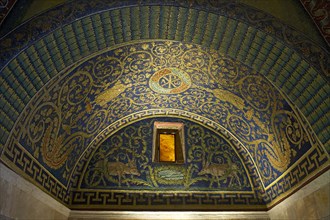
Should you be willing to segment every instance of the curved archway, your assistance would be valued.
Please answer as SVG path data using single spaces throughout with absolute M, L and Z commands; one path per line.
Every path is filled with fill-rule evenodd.
M 33 29 L 41 32 L 26 31 L 34 21 L 41 21 L 43 14 L 4 37 L 0 43 L 3 48 L 1 55 L 2 66 L 1 85 L 3 96 L 1 139 L 2 161 L 46 188 L 45 183 L 39 181 L 34 171 L 25 166 L 21 167 L 22 158 L 26 157 L 46 173 L 51 173 L 47 177 L 61 187 L 62 195 L 47 188 L 51 194 L 67 203 L 70 199 L 67 191 L 73 166 L 93 139 L 108 125 L 137 111 L 169 108 L 187 111 L 207 118 L 223 126 L 245 145 L 257 165 L 258 172 L 262 174 L 264 202 L 270 205 L 281 199 L 287 192 L 298 187 L 305 181 L 328 167 L 328 153 L 325 148 L 329 141 L 327 121 L 317 115 L 327 114 L 328 84 L 328 53 L 301 36 L 290 28 L 261 13 L 256 19 L 249 16 L 254 10 L 239 4 L 224 3 L 200 5 L 196 3 L 191 5 L 178 1 L 152 4 L 147 2 L 125 4 L 119 1 L 111 4 L 96 2 L 93 10 L 86 14 L 80 14 L 80 9 L 64 5 L 50 12 L 54 18 L 58 10 L 66 9 L 69 15 L 59 22 L 49 23 L 44 27 L 37 22 Z M 300 168 L 299 161 L 310 165 L 303 176 L 296 176 L 295 170 Z M 284 189 L 275 193 L 272 188 L 285 185 Z M 82 2 L 82 10 L 90 4 Z M 303 40 L 293 43 L 298 38 Z M 176 79 L 177 86 L 172 79 Z

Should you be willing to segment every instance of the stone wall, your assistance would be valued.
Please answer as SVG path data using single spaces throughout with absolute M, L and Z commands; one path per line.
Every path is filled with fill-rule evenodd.
M 44 220 L 51 219 L 61 220 L 68 219 L 69 214 L 70 210 L 55 200 L 35 186 L 18 175 L 9 169 L 3 164 L 0 162 L 0 220 L 23 219 L 40 219 Z

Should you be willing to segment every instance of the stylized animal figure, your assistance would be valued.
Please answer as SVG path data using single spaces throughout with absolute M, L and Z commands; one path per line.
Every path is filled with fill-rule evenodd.
M 218 187 L 220 187 L 220 180 L 226 179 L 227 177 L 231 177 L 229 184 L 230 186 L 232 183 L 233 178 L 236 178 L 240 186 L 240 184 L 241 184 L 239 180 L 238 174 L 237 174 L 239 170 L 237 165 L 233 163 L 230 159 L 231 158 L 227 156 L 229 163 L 219 164 L 214 163 L 210 163 L 203 161 L 203 166 L 201 170 L 198 174 L 199 175 L 206 175 L 208 174 L 212 176 L 211 182 L 209 187 L 212 187 L 213 182 L 217 181 Z
M 211 184 L 210 182 L 210 187 L 211 187 L 216 178 L 217 182 L 219 187 L 220 185 L 220 178 L 218 177 L 223 177 L 226 173 L 229 168 L 229 165 L 227 164 L 205 164 L 204 166 L 203 164 L 202 170 L 197 174 L 199 175 L 203 175 L 210 174 L 212 177 Z
M 239 169 L 237 165 L 233 163 L 230 163 L 232 164 L 228 166 L 230 167 L 228 174 L 228 178 L 229 177 L 231 178 L 229 183 L 229 187 L 231 185 L 234 178 L 236 178 L 236 181 L 237 179 L 239 185 L 241 185 L 240 179 L 238 175 L 239 171 Z
M 120 188 L 121 186 L 121 180 L 124 176 L 125 175 L 135 175 L 140 176 L 140 174 L 137 168 L 136 164 L 134 160 L 129 160 L 128 163 L 125 164 L 121 162 L 109 162 L 107 163 L 107 167 L 108 175 L 113 176 L 118 176 L 118 180 L 119 182 L 118 184 Z

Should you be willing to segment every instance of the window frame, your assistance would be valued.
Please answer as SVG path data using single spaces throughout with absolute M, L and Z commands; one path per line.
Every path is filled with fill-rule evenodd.
M 153 145 L 152 158 L 152 162 L 168 164 L 184 164 L 185 162 L 185 157 L 184 134 L 184 127 L 183 123 L 173 122 L 158 122 L 158 121 L 154 123 Z M 160 158 L 160 134 L 174 134 L 175 138 L 175 160 L 173 161 L 161 161 Z

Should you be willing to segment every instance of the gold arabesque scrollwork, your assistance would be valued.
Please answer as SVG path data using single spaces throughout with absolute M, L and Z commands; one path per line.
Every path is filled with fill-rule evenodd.
M 272 180 L 286 170 L 293 162 L 298 150 L 304 149 L 304 144 L 309 140 L 299 119 L 282 96 L 274 88 L 265 77 L 246 66 L 220 54 L 215 51 L 208 51 L 199 46 L 170 41 L 144 41 L 124 45 L 94 54 L 52 81 L 47 86 L 47 92 L 38 95 L 29 105 L 32 112 L 26 121 L 18 123 L 18 127 L 23 125 L 27 129 L 22 129 L 20 137 L 22 142 L 29 145 L 34 156 L 42 160 L 48 166 L 54 169 L 60 169 L 66 164 L 65 172 L 70 173 L 71 168 L 66 161 L 68 157 L 74 157 L 76 146 L 84 144 L 84 148 L 100 131 L 120 117 L 141 110 L 170 108 L 183 110 L 196 114 L 200 114 L 215 122 L 220 124 L 237 137 L 249 149 L 265 180 Z M 163 70 L 171 70 L 161 84 L 164 88 L 172 86 L 175 92 L 162 92 L 151 88 L 150 83 L 153 78 L 154 74 Z M 166 85 L 166 80 L 177 80 L 170 85 Z

